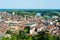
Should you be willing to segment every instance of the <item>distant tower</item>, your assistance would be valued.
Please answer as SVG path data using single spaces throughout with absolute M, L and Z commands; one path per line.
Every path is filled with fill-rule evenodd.
M 2 18 L 0 15 L 0 20 Z
M 28 20 L 28 15 L 25 15 L 25 20 Z
M 0 21 L 2 21 L 1 17 L 2 18 L 0 15 Z
M 15 12 L 11 13 L 14 15 L 15 15 Z

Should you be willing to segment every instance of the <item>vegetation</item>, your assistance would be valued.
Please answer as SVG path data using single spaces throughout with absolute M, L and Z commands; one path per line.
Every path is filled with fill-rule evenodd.
M 38 32 L 38 34 L 33 36 L 26 35 L 27 33 L 26 34 L 26 29 L 24 30 L 19 30 L 18 33 L 11 34 L 11 38 L 3 36 L 2 39 L 3 40 L 60 40 L 60 36 L 54 36 L 50 34 L 45 33 L 45 31 Z M 10 31 L 9 32 L 10 34 Z M 8 32 L 7 31 L 7 33 L 8 33 Z
M 38 13 L 41 13 L 42 16 L 46 16 L 44 15 L 50 16 L 54 16 L 55 15 L 60 17 L 60 10 L 57 9 L 57 10 L 52 9 L 54 10 L 48 9 L 4 9 L 6 10 L 3 9 L 1 10 L 0 11 L 5 11 L 12 14 L 12 12 L 15 12 L 15 14 L 23 16 L 27 15 L 30 16 L 35 16 L 37 12 Z
M 11 30 L 7 30 L 6 33 L 7 34 L 12 34 L 12 31 Z

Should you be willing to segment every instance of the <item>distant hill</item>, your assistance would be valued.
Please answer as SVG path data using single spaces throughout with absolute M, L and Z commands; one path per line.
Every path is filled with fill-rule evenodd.
M 15 12 L 15 14 L 25 16 L 23 15 L 35 16 L 37 12 L 38 13 L 41 13 L 42 16 L 46 15 L 51 16 L 55 15 L 60 16 L 60 9 L 0 9 L 0 12 L 7 12 L 12 14 L 12 12 Z
M 26 11 L 30 12 L 37 11 L 35 12 L 46 11 L 55 11 L 60 12 L 60 9 L 0 9 L 0 11 Z

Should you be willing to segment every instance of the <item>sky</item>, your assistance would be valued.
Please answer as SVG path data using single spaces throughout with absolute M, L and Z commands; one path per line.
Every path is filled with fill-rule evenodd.
M 0 9 L 60 9 L 60 0 L 0 0 Z

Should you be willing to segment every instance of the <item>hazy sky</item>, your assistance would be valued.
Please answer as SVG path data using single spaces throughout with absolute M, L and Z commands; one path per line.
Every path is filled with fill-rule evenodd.
M 60 9 L 60 0 L 0 0 L 0 9 L 3 8 L 4 9 L 5 8 L 9 9 L 7 8 L 12 9 L 47 9 L 45 8 L 50 9 Z

